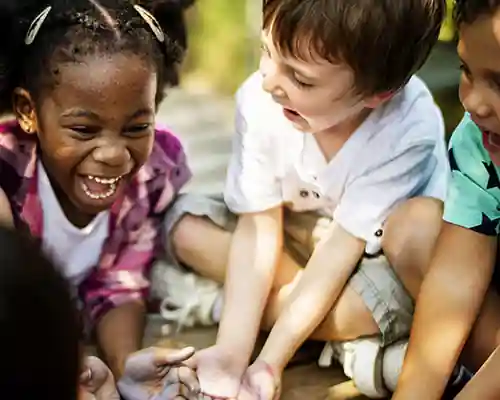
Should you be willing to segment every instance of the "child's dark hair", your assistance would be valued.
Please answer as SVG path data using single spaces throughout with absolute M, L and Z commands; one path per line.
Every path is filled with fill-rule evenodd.
M 320 58 L 335 63 L 344 62 L 353 70 L 355 77 L 355 88 L 358 93 L 365 95 L 372 95 L 400 89 L 423 64 L 437 40 L 446 9 L 445 0 L 264 0 L 264 29 L 271 33 L 274 43 L 283 54 L 306 60 L 311 57 Z
M 4 227 L 0 227 L 0 343 L 2 343 L 2 361 L 0 365 L 0 397 L 6 399 L 27 400 L 38 399 L 71 400 L 77 399 L 78 380 L 80 373 L 80 326 L 76 310 L 68 284 L 48 259 L 44 257 L 38 246 L 32 240 Z
M 159 86 L 157 104 L 162 100 L 165 86 L 178 84 L 178 68 L 187 46 L 186 31 L 183 12 L 195 0 L 147 0 L 141 1 L 121 0 L 0 0 L 0 35 L 3 39 L 3 43 L 0 47 L 0 114 L 10 113 L 12 108 L 11 98 L 14 87 L 23 87 L 36 97 L 46 88 L 50 88 L 57 82 L 58 64 L 62 62 L 79 62 L 83 57 L 94 54 L 103 55 L 128 52 L 155 64 L 158 76 Z M 158 21 L 165 34 L 165 42 L 159 42 L 150 27 L 133 6 L 138 4 L 151 13 Z M 29 45 L 25 44 L 26 35 L 33 20 L 48 6 L 52 7 L 33 43 Z
M 491 15 L 499 9 L 500 5 L 500 0 L 455 0 L 454 14 L 454 18 L 457 26 L 461 25 L 462 23 L 469 24 L 473 22 L 480 17 L 483 16 Z

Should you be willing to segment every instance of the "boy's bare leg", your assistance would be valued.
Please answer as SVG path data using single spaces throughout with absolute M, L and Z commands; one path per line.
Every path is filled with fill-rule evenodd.
M 398 208 L 388 220 L 385 229 L 383 244 L 384 251 L 400 279 L 413 297 L 417 295 L 422 280 L 429 262 L 434 245 L 441 226 L 442 203 L 436 200 L 420 198 L 409 201 Z M 217 281 L 223 284 L 225 277 L 225 272 L 232 234 L 203 219 L 187 215 L 179 224 L 173 234 L 173 241 L 177 256 L 182 262 L 190 266 L 199 274 Z M 380 333 L 378 327 L 359 295 L 347 286 L 331 312 L 313 335 L 315 339 L 328 341 L 335 340 L 349 340 L 360 336 Z M 291 291 L 300 277 L 302 269 L 284 252 L 276 275 L 271 295 L 263 318 L 264 328 L 269 328 L 276 320 L 285 302 L 286 297 Z
M 466 386 L 454 400 L 474 400 L 479 399 L 486 400 L 490 399 L 493 400 L 498 398 L 500 393 L 500 381 L 498 378 L 498 371 L 500 368 L 500 348 L 496 348 L 484 365 L 480 368 L 478 372 L 470 382 Z
M 472 330 L 468 341 L 465 346 L 462 354 L 462 358 L 466 365 L 473 371 L 477 371 L 481 367 L 500 344 L 500 295 L 490 288 L 485 299 L 479 316 Z M 497 396 L 500 397 L 500 391 Z

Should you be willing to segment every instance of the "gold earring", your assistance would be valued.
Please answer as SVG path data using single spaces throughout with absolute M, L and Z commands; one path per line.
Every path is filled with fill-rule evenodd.
M 24 129 L 26 133 L 30 134 L 34 132 L 33 126 L 30 122 L 29 124 L 25 124 L 25 125 Z

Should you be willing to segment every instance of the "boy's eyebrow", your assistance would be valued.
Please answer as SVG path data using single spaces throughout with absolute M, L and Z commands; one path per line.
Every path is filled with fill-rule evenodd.
M 315 80 L 315 78 L 302 71 L 291 65 L 287 62 L 284 59 L 282 55 L 280 55 L 280 56 L 285 62 L 287 66 L 292 72 L 297 74 L 301 76 L 307 80 Z M 269 47 L 267 42 L 267 38 L 262 35 L 260 39 L 262 45 L 265 47 L 267 51 L 269 51 Z
M 314 81 L 315 79 L 314 77 L 310 76 L 307 74 L 299 70 L 295 67 L 294 67 L 289 64 L 288 63 L 289 68 L 296 74 L 300 76 L 301 76 L 307 80 L 309 80 Z

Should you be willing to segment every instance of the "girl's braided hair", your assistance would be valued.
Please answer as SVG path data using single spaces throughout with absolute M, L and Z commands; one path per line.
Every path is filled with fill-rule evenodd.
M 162 100 L 165 87 L 177 85 L 179 80 L 179 65 L 187 48 L 187 36 L 183 10 L 192 5 L 193 0 L 17 0 L 0 0 L 0 33 L 3 43 L 0 47 L 0 114 L 10 113 L 12 109 L 11 99 L 13 90 L 17 87 L 26 88 L 35 98 L 46 88 L 52 87 L 57 81 L 59 63 L 81 61 L 83 57 L 90 55 L 108 55 L 120 53 L 130 53 L 153 63 L 158 75 L 157 103 Z M 146 21 L 134 8 L 134 4 L 139 5 L 151 13 L 157 20 L 165 35 L 165 40 L 160 42 Z M 29 45 L 25 44 L 26 35 L 34 19 L 49 5 L 51 10 L 42 25 L 33 43 Z

